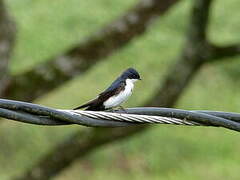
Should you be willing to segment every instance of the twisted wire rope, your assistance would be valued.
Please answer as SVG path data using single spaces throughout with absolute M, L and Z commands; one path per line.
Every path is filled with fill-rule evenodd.
M 119 110 L 111 112 L 101 111 L 93 111 L 71 110 L 56 109 L 43 106 L 35 104 L 18 101 L 4 99 L 0 99 L 0 117 L 6 118 L 12 120 L 33 124 L 40 125 L 47 125 L 51 126 L 60 125 L 79 124 L 80 125 L 94 127 L 116 127 L 131 126 L 143 124 L 171 124 L 176 125 L 199 126 L 209 126 L 222 127 L 236 131 L 240 131 L 240 114 L 238 113 L 225 112 L 211 111 L 190 111 L 172 108 L 144 107 L 133 108 L 129 108 L 124 110 Z

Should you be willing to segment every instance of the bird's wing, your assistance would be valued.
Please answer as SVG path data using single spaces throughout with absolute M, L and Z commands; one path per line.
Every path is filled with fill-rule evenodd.
M 118 78 L 119 79 L 117 79 L 104 91 L 98 95 L 99 96 L 92 100 L 91 100 L 88 102 L 76 108 L 73 109 L 75 110 L 88 107 L 93 107 L 102 106 L 105 101 L 112 96 L 116 95 L 117 94 L 125 88 L 125 83 L 126 85 L 125 81 Z
M 123 80 L 118 79 L 112 83 L 105 91 L 99 94 L 98 98 L 102 100 L 103 101 L 107 100 L 108 98 L 117 94 L 123 90 L 124 90 L 126 84 L 127 83 Z
M 91 104 L 96 104 L 96 102 L 98 99 L 98 97 L 94 99 L 89 101 L 86 103 L 73 109 L 74 110 L 75 110 L 87 107 L 93 105 Z

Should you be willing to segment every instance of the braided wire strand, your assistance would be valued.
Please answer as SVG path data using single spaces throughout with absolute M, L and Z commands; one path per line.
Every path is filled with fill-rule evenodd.
M 155 123 L 162 124 L 166 124 L 185 125 L 199 125 L 198 123 L 190 122 L 175 118 L 159 116 L 151 116 L 143 115 L 125 114 L 119 113 L 103 112 L 85 111 L 71 111 L 69 112 L 92 118 L 97 119 L 102 119 L 109 120 L 133 122 L 144 123 L 149 123 L 153 124 Z M 66 111 L 68 112 L 70 111 Z
M 193 111 L 189 111 L 180 109 L 168 108 L 148 107 L 128 108 L 123 111 L 119 110 L 114 112 L 98 111 L 67 110 L 57 109 L 47 107 L 35 104 L 18 101 L 9 100 L 5 99 L 0 99 L 0 117 L 6 118 L 12 120 L 39 125 L 62 125 L 77 124 L 85 126 L 96 127 L 119 127 L 132 126 L 142 124 L 171 124 L 176 125 L 199 126 L 209 126 L 222 127 L 236 131 L 240 131 L 240 114 L 238 113 L 225 112 L 213 111 L 205 111 L 201 110 Z

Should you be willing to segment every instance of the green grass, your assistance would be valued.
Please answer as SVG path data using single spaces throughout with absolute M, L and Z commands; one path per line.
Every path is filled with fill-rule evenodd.
M 77 177 L 85 179 L 165 179 L 173 180 L 190 179 L 239 179 L 239 133 L 219 128 L 187 127 L 180 127 L 160 125 L 152 128 L 144 133 L 139 134 L 128 140 L 103 147 L 82 161 L 77 161 L 70 167 L 54 179 L 66 179 L 73 180 Z M 144 80 L 138 83 L 134 93 L 125 106 L 138 106 L 145 102 L 156 91 L 156 87 L 162 82 L 169 67 L 180 52 L 183 43 L 189 12 L 190 0 L 182 2 L 171 10 L 167 16 L 158 20 L 145 35 L 137 38 L 119 52 L 99 63 L 82 76 L 78 77 L 36 101 L 38 103 L 58 108 L 72 108 L 90 99 L 102 90 L 126 67 L 133 66 L 139 70 Z M 11 69 L 14 74 L 22 73 L 37 64 L 69 48 L 121 14 L 137 1 L 116 1 L 104 0 L 97 2 L 92 0 L 88 1 L 67 0 L 53 1 L 43 0 L 39 1 L 27 0 L 23 1 L 9 0 L 9 6 L 19 26 L 17 43 L 12 60 Z M 0 179 L 7 179 L 14 175 L 19 174 L 36 162 L 45 153 L 71 134 L 83 128 L 78 126 L 56 127 L 43 127 L 23 124 L 9 121 L 5 121 L 0 127 Z M 220 63 L 206 64 L 186 90 L 177 105 L 178 108 L 220 110 L 240 112 L 240 98 L 238 78 L 239 70 L 238 71 L 239 58 L 234 58 Z M 224 1 L 220 0 L 214 4 L 209 35 L 213 42 L 224 43 L 239 42 L 238 21 L 240 17 L 237 0 Z

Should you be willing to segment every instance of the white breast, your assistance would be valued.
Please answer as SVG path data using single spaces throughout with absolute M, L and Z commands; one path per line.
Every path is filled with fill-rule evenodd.
M 123 91 L 116 95 L 110 98 L 106 101 L 104 103 L 105 108 L 111 108 L 116 107 L 123 103 L 123 102 L 127 100 L 132 93 L 133 87 L 134 89 L 134 83 L 133 85 L 134 80 L 128 79 L 126 81 L 126 85 L 124 91 Z

